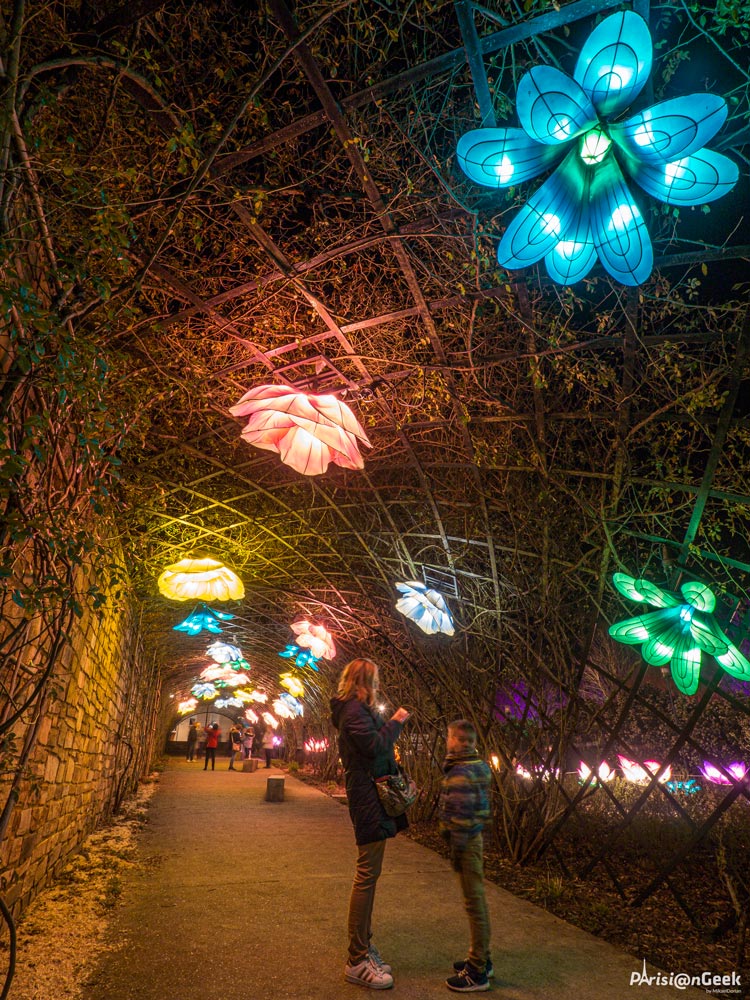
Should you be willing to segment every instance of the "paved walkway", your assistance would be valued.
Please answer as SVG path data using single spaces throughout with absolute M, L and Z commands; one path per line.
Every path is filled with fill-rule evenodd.
M 128 881 L 109 933 L 113 950 L 103 955 L 87 989 L 87 1000 L 334 1000 L 365 997 L 364 989 L 344 983 L 345 921 L 354 860 L 353 835 L 346 807 L 313 788 L 287 776 L 284 803 L 264 802 L 266 778 L 278 771 L 229 772 L 224 758 L 215 773 L 181 760 L 170 763 L 153 798 L 139 848 L 146 868 Z M 491 992 L 509 1000 L 705 1000 L 705 992 L 666 986 L 630 987 L 631 973 L 642 971 L 642 962 L 492 885 L 488 885 L 496 976 Z M 451 996 L 444 984 L 453 960 L 466 954 L 467 925 L 456 880 L 447 861 L 400 835 L 388 844 L 375 907 L 375 942 L 394 968 L 395 994 L 413 1000 Z

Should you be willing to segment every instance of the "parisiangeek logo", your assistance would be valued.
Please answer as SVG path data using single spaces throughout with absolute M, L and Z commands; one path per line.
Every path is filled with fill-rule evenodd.
M 692 987 L 717 995 L 741 994 L 741 976 L 736 972 L 722 974 L 705 971 L 695 974 L 680 972 L 668 972 L 659 971 L 649 974 L 647 970 L 646 961 L 644 957 L 642 972 L 636 971 L 630 973 L 630 986 L 670 986 L 682 990 Z

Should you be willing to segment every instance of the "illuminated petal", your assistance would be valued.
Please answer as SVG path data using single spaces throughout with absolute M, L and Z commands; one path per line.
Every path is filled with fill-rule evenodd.
M 610 15 L 592 31 L 581 50 L 573 76 L 590 98 L 599 114 L 609 115 L 625 110 L 645 85 L 652 67 L 652 47 L 650 34 L 645 21 L 637 14 L 628 11 Z
M 613 582 L 616 588 L 625 596 L 633 600 L 664 608 L 678 606 L 681 602 L 677 596 L 659 587 L 655 584 L 642 578 L 635 579 L 624 573 L 614 573 Z
M 222 632 L 218 620 L 228 620 L 235 617 L 231 614 L 212 610 L 204 605 L 196 608 L 184 621 L 173 627 L 173 630 L 184 632 L 191 635 L 197 635 L 203 630 L 218 634 Z
M 590 229 L 587 225 L 583 227 L 580 219 L 574 233 L 565 233 L 554 249 L 545 258 L 545 263 L 548 273 L 553 280 L 562 285 L 571 285 L 585 278 L 596 261 L 597 255 Z
M 699 150 L 710 141 L 727 118 L 727 104 L 722 98 L 712 94 L 699 93 L 675 98 L 646 109 L 619 124 L 609 126 L 609 135 L 619 147 L 640 163 L 662 164 L 689 156 Z
M 363 461 L 358 449 L 356 437 L 325 420 L 315 420 L 300 413 L 293 417 L 283 411 L 256 411 L 240 434 L 249 445 L 277 452 L 284 462 L 303 474 L 316 475 L 326 471 L 330 462 L 349 468 L 358 469 L 363 467 Z
M 704 584 L 696 581 L 690 581 L 682 584 L 680 588 L 683 595 L 688 602 L 698 611 L 710 613 L 715 609 L 716 603 L 716 599 L 710 588 Z
M 649 603 L 648 598 L 636 587 L 636 579 L 625 573 L 618 572 L 613 574 L 613 583 L 617 590 L 625 596 L 635 601 L 645 603 Z
M 670 662 L 674 652 L 674 643 L 669 641 L 667 636 L 661 636 L 649 639 L 642 647 L 641 654 L 646 662 L 655 666 L 663 666 Z M 682 633 L 678 632 L 674 639 L 679 639 Z
M 464 173 L 476 183 L 493 188 L 503 188 L 536 177 L 557 161 L 562 155 L 561 148 L 541 144 L 527 135 L 523 130 L 512 128 L 486 128 L 471 131 L 462 136 L 457 147 L 457 160 Z
M 585 277 L 595 262 L 597 256 L 590 228 L 588 204 L 589 196 L 589 172 L 583 169 L 580 157 L 575 157 L 566 163 L 566 167 L 573 175 L 577 170 L 579 177 L 575 180 L 571 176 L 570 183 L 577 190 L 578 203 L 577 210 L 571 222 L 560 234 L 560 238 L 555 246 L 545 257 L 545 264 L 551 279 L 563 285 L 571 285 Z
M 597 116 L 593 105 L 582 88 L 564 72 L 550 66 L 538 66 L 533 68 L 522 77 L 517 88 L 517 112 L 521 126 L 528 136 L 542 143 L 557 146 L 578 136 L 597 123 Z
M 650 777 L 654 776 L 658 773 L 662 766 L 660 762 L 654 761 L 644 761 L 644 768 Z M 665 783 L 671 779 L 671 765 L 667 765 L 657 780 L 660 783 Z
M 638 763 L 618 754 L 618 759 L 620 767 L 626 780 L 634 783 L 643 784 L 647 783 L 650 779 L 649 773 Z
M 564 233 L 569 231 L 578 215 L 581 195 L 581 171 L 576 162 L 578 155 L 575 149 L 532 196 L 510 223 L 498 247 L 498 261 L 502 267 L 517 269 L 533 264 L 552 251 Z
M 668 608 L 634 617 L 612 625 L 609 629 L 609 634 L 614 638 L 623 643 L 635 645 L 646 641 L 651 638 L 657 638 L 675 622 L 676 613 L 674 609 Z
M 625 156 L 625 166 L 632 177 L 644 190 L 657 199 L 669 204 L 692 206 L 714 201 L 728 193 L 736 184 L 739 172 L 735 163 L 727 157 L 712 150 L 702 149 L 698 153 L 663 164 L 640 164 L 633 157 Z
M 730 778 L 726 775 L 717 767 L 708 761 L 704 761 L 703 765 L 700 769 L 706 778 L 706 779 L 715 784 L 731 784 Z
M 702 616 L 695 613 L 690 623 L 690 631 L 697 645 L 704 651 L 713 656 L 726 654 L 731 644 L 730 640 L 726 637 L 712 616 Z
M 675 649 L 671 662 L 671 671 L 674 682 L 680 691 L 687 696 L 693 695 L 697 690 L 700 676 L 701 658 L 701 650 L 695 643 L 692 636 L 689 632 L 683 636 Z
M 742 681 L 750 681 L 750 663 L 735 645 L 729 642 L 728 651 L 723 654 L 714 654 L 716 659 L 726 672 L 732 676 Z
M 653 255 L 650 238 L 641 214 L 613 157 L 609 157 L 595 169 L 591 183 L 591 229 L 601 263 L 610 275 L 625 285 L 634 286 L 643 283 L 650 275 L 653 265 Z

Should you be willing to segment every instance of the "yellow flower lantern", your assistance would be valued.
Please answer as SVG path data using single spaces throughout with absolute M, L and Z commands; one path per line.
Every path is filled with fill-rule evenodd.
M 238 576 L 219 561 L 209 558 L 196 559 L 184 558 L 178 562 L 170 565 L 163 571 L 158 580 L 159 591 L 166 597 L 178 601 L 198 600 L 207 601 L 217 601 L 240 600 L 244 597 L 244 587 Z
M 297 698 L 303 698 L 305 690 L 304 686 L 300 680 L 290 673 L 285 673 L 280 675 L 280 684 L 288 690 L 291 695 Z

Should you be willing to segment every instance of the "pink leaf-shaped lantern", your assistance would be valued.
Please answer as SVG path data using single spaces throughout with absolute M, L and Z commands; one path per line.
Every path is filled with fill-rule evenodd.
M 731 779 L 722 771 L 717 767 L 708 761 L 704 761 L 703 765 L 700 769 L 706 779 L 715 784 L 720 784 L 727 785 L 732 784 Z M 747 772 L 747 768 L 745 764 L 740 762 L 735 762 L 726 765 L 724 770 L 728 772 L 738 781 L 743 780 Z
M 291 627 L 296 636 L 296 645 L 302 648 L 309 649 L 316 658 L 333 659 L 336 655 L 336 648 L 332 635 L 323 625 L 313 625 L 307 620 L 292 623 Z
M 200 678 L 206 681 L 214 681 L 218 680 L 227 681 L 234 676 L 234 672 L 230 668 L 220 664 L 211 664 L 203 669 L 200 674 Z
M 644 761 L 642 765 L 618 754 L 619 763 L 624 775 L 625 779 L 631 782 L 639 784 L 647 784 L 658 771 L 661 767 L 661 763 L 654 761 Z M 658 779 L 658 783 L 664 783 L 671 780 L 671 766 L 667 766 Z
M 235 406 L 228 408 L 231 415 L 250 418 L 242 433 L 243 439 L 253 446 L 278 453 L 282 461 L 304 475 L 318 475 L 326 471 L 330 463 L 351 469 L 362 469 L 364 465 L 358 442 L 371 446 L 365 432 L 348 406 L 332 395 L 316 395 L 299 392 L 286 386 L 262 385 L 248 391 Z

